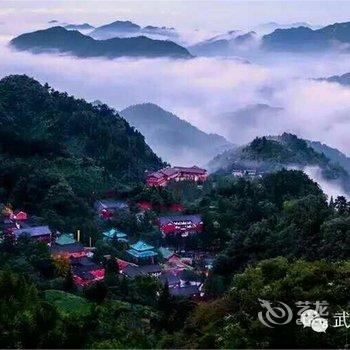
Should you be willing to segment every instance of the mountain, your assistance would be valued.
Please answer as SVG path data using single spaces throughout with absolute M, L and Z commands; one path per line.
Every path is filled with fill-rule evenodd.
M 311 28 L 313 27 L 309 24 L 305 22 L 296 22 L 287 24 L 283 24 L 275 22 L 266 22 L 268 23 L 263 23 L 255 27 L 253 30 L 259 33 L 264 34 L 268 34 L 276 30 L 277 29 L 285 29 L 301 27 L 307 27 Z
M 105 105 L 95 107 L 81 99 L 76 99 L 66 93 L 61 93 L 26 76 L 9 76 L 0 80 L 0 202 L 8 202 L 44 217 L 54 226 L 69 227 L 81 227 L 88 219 L 92 201 L 102 195 L 107 190 L 143 181 L 145 170 L 157 170 L 165 165 L 145 142 L 144 137 L 116 113 Z
M 130 21 L 116 21 L 109 24 L 104 25 L 96 28 L 89 34 L 92 38 L 103 40 L 109 39 L 117 37 L 130 37 L 144 35 L 149 37 L 153 39 L 163 38 L 167 38 L 169 39 L 178 37 L 178 34 L 174 28 L 152 26 L 150 25 L 142 28 L 142 27 Z
M 316 80 L 322 81 L 335 82 L 341 84 L 339 85 L 349 86 L 350 84 L 350 73 L 346 73 L 342 75 L 336 75 L 326 78 L 320 78 Z
M 273 33 L 263 36 L 262 41 L 262 47 L 267 50 L 278 51 L 293 51 L 297 52 L 310 51 L 318 51 L 334 49 L 348 49 L 348 45 L 350 42 L 350 22 L 346 22 L 344 23 L 337 23 L 315 30 L 313 30 L 307 27 L 303 27 L 284 29 L 276 29 Z
M 146 103 L 131 106 L 121 111 L 120 114 L 122 116 L 145 136 L 146 142 L 165 160 L 178 165 L 191 165 L 195 164 L 200 165 L 204 164 L 217 153 L 234 146 L 225 139 L 217 134 L 208 134 L 200 130 L 186 121 L 152 103 Z
M 92 37 L 96 39 L 102 39 L 104 40 L 113 38 L 128 33 L 128 34 L 133 33 L 140 32 L 138 31 L 142 28 L 140 26 L 130 21 L 116 21 L 109 24 L 104 25 L 96 28 L 89 34 Z
M 253 104 L 237 110 L 220 114 L 212 119 L 215 120 L 222 125 L 225 125 L 225 136 L 230 140 L 237 140 L 241 143 L 247 142 L 256 136 L 266 132 L 267 129 L 270 132 L 280 132 L 279 127 L 279 122 L 283 109 L 278 107 L 273 107 L 266 104 Z
M 342 167 L 350 174 L 350 158 L 348 157 L 337 149 L 324 144 L 317 141 L 312 141 L 306 140 L 309 146 L 313 148 L 316 152 L 322 153 L 333 162 L 333 163 L 338 164 Z
M 229 56 L 238 54 L 240 51 L 249 49 L 256 45 L 257 45 L 257 37 L 255 32 L 250 32 L 246 33 L 239 31 L 234 30 L 227 33 L 213 37 L 209 39 L 203 41 L 189 47 L 188 49 L 193 55 L 210 56 L 214 56 L 218 55 Z
M 171 28 L 163 26 L 161 27 L 153 26 L 149 25 L 141 29 L 141 32 L 144 34 L 158 35 L 163 36 L 176 38 L 179 36 L 175 29 L 176 28 Z
M 65 29 L 72 30 L 82 30 L 86 31 L 87 30 L 91 30 L 95 28 L 91 25 L 87 23 L 82 23 L 84 24 L 69 24 L 64 26 Z
M 57 51 L 63 53 L 65 53 L 84 58 L 89 57 L 101 57 L 114 58 L 124 56 L 149 57 L 191 58 L 191 56 L 186 49 L 170 41 L 153 40 L 146 37 L 121 38 L 117 38 L 106 40 L 96 40 L 75 30 L 68 30 L 62 27 L 53 27 L 45 30 L 41 30 L 30 33 L 23 34 L 11 40 L 10 44 L 18 50 L 28 50 L 36 53 Z
M 305 140 L 301 139 L 294 135 L 285 133 L 279 136 L 257 137 L 250 144 L 220 154 L 210 161 L 209 166 L 212 171 L 218 171 L 222 173 L 229 174 L 234 170 L 249 169 L 254 169 L 260 172 L 273 172 L 285 168 L 298 168 L 304 170 L 310 168 L 316 168 L 320 169 L 322 179 L 342 186 L 348 193 L 350 190 L 350 180 L 349 173 L 340 165 L 329 158 L 323 153 L 318 152 Z

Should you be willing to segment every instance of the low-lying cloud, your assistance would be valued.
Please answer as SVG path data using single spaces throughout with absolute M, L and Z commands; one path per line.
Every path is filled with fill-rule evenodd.
M 259 135 L 279 133 L 285 131 L 293 132 L 301 136 L 326 143 L 350 154 L 350 89 L 337 84 L 311 80 L 310 77 L 322 77 L 350 71 L 350 62 L 347 56 L 327 55 L 319 57 L 291 55 L 258 55 L 247 64 L 239 60 L 224 58 L 196 58 L 188 60 L 156 59 L 138 59 L 122 58 L 113 60 L 101 59 L 79 59 L 64 55 L 53 55 L 47 54 L 35 55 L 25 52 L 14 51 L 7 46 L 8 35 L 1 37 L 0 55 L 0 75 L 17 74 L 27 74 L 43 82 L 48 82 L 52 87 L 91 101 L 99 99 L 119 110 L 133 104 L 147 102 L 153 102 L 187 120 L 207 132 L 216 132 L 230 139 L 227 126 L 218 116 L 223 113 L 235 111 L 248 105 L 262 103 L 283 109 L 278 121 L 259 122 Z M 240 126 L 240 130 L 231 141 L 238 144 L 247 141 L 252 135 L 251 126 L 244 127 Z

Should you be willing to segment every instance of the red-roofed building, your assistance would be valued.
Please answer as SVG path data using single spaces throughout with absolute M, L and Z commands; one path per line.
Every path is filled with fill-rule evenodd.
M 28 218 L 28 216 L 26 212 L 19 210 L 17 210 L 13 212 L 11 216 L 11 219 L 18 220 L 18 221 L 27 220 Z
M 190 234 L 201 233 L 203 230 L 203 223 L 201 215 L 169 215 L 167 216 L 161 216 L 158 221 L 160 231 L 165 235 L 170 234 L 178 234 L 184 237 Z
M 187 180 L 198 182 L 204 182 L 207 178 L 208 175 L 206 170 L 196 166 L 191 167 L 171 167 L 165 168 L 153 173 L 149 174 L 146 179 L 147 186 L 166 186 L 170 180 L 178 181 L 182 181 Z

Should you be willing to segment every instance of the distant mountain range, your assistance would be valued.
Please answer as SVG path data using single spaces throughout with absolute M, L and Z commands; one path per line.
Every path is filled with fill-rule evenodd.
M 259 33 L 264 34 L 268 34 L 276 30 L 277 29 L 284 29 L 300 27 L 308 27 L 310 28 L 314 27 L 305 22 L 297 22 L 285 24 L 283 24 L 275 22 L 266 22 L 268 23 L 263 23 L 255 27 L 254 28 L 253 30 Z
M 127 121 L 144 135 L 146 141 L 157 154 L 167 161 L 174 164 L 183 164 L 188 165 L 192 164 L 202 165 L 207 163 L 207 161 L 220 152 L 233 147 L 233 145 L 224 138 L 216 134 L 208 134 L 200 130 L 186 121 L 152 103 L 146 103 L 131 106 L 121 111 L 120 115 L 126 119 Z
M 178 36 L 178 35 L 174 28 L 161 27 L 151 26 L 150 25 L 143 28 L 137 24 L 130 21 L 117 21 L 95 28 L 89 35 L 96 39 L 104 40 L 113 38 L 118 37 L 126 37 L 144 35 L 151 35 L 163 37 L 168 38 L 174 38 Z
M 333 163 L 338 164 L 342 167 L 350 174 L 350 158 L 348 157 L 337 149 L 317 141 L 312 141 L 306 140 L 309 146 L 313 148 L 316 152 L 322 153 L 333 162 Z
M 69 24 L 64 26 L 65 29 L 72 30 L 82 30 L 86 31 L 87 30 L 91 30 L 95 28 L 91 25 L 87 23 L 82 23 L 84 24 Z
M 348 193 L 350 190 L 350 178 L 347 169 L 349 168 L 348 159 L 344 162 L 347 157 L 340 152 L 320 143 L 303 140 L 292 134 L 285 133 L 279 136 L 257 137 L 249 144 L 220 154 L 210 161 L 209 166 L 212 171 L 218 171 L 221 173 L 231 174 L 233 170 L 252 169 L 263 172 L 270 172 L 279 170 L 283 168 L 298 168 L 303 170 L 309 167 L 316 167 L 320 169 L 322 178 L 327 181 L 333 181 L 342 186 Z M 346 169 L 340 164 L 339 159 L 348 168 Z
M 209 39 L 203 41 L 189 47 L 188 46 L 188 50 L 194 55 L 209 56 L 221 55 L 225 56 L 236 55 L 242 50 L 248 49 L 258 44 L 257 37 L 255 32 L 249 32 L 245 33 L 238 30 L 234 30 L 227 33 L 213 37 Z
M 343 49 L 348 50 L 350 42 L 350 22 L 343 23 L 337 23 L 315 30 L 303 26 L 296 28 L 282 29 L 278 29 L 271 33 L 262 37 L 262 47 L 267 50 L 278 51 L 292 51 L 296 52 L 315 51 L 319 51 L 333 49 Z
M 15 48 L 19 50 L 27 50 L 35 53 L 48 52 L 57 52 L 70 54 L 79 57 L 101 57 L 114 58 L 123 56 L 156 57 L 189 58 L 191 57 L 190 53 L 183 47 L 171 41 L 155 40 L 143 36 L 128 38 L 117 38 L 106 40 L 96 40 L 75 30 L 69 30 L 58 26 L 47 29 L 23 34 L 11 40 L 10 44 Z
M 341 85 L 346 86 L 350 86 L 350 73 L 346 73 L 342 75 L 336 75 L 326 78 L 320 78 L 316 80 L 322 81 L 335 82 L 340 84 Z

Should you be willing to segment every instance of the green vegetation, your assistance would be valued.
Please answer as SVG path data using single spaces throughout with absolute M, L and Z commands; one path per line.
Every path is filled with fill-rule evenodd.
M 145 170 L 158 168 L 163 164 L 144 142 L 143 137 L 106 106 L 97 107 L 57 92 L 25 76 L 11 76 L 0 81 L 0 195 L 3 202 L 11 202 L 41 216 L 55 228 L 68 229 L 80 226 L 83 232 L 94 233 L 96 242 L 94 261 L 104 264 L 106 275 L 104 280 L 80 289 L 74 286 L 67 261 L 52 258 L 46 244 L 33 242 L 26 236 L 15 243 L 6 235 L 0 242 L 0 348 L 315 348 L 346 348 L 349 334 L 347 328 L 329 328 L 326 333 L 317 334 L 292 322 L 286 326 L 270 328 L 259 322 L 257 315 L 261 308 L 259 299 L 286 303 L 293 308 L 298 301 L 328 301 L 330 314 L 349 310 L 350 274 L 350 203 L 343 196 L 329 201 L 317 184 L 300 170 L 277 170 L 260 178 L 250 179 L 214 174 L 201 187 L 191 182 L 172 183 L 166 188 L 147 188 L 139 183 Z M 167 284 L 163 285 L 155 278 L 148 276 L 129 279 L 119 274 L 116 259 L 125 257 L 125 243 L 114 240 L 110 243 L 101 240 L 101 230 L 114 226 L 126 232 L 132 240 L 141 238 L 158 248 L 163 240 L 153 224 L 158 213 L 166 211 L 173 202 L 186 204 L 186 213 L 202 213 L 205 232 L 187 240 L 187 248 L 205 251 L 215 257 L 213 268 L 208 274 L 204 287 L 207 298 L 200 303 L 171 295 Z M 256 161 L 274 159 L 279 165 L 288 160 L 317 164 L 328 170 L 334 169 L 326 157 L 313 151 L 304 142 L 291 135 L 284 135 L 277 139 L 257 139 L 240 154 Z M 111 187 L 120 198 L 129 200 L 130 210 L 118 213 L 107 223 L 98 221 L 90 210 L 92 201 Z M 136 204 L 143 201 L 150 202 L 155 209 L 140 214 Z M 195 269 L 192 274 L 202 278 Z
M 225 174 L 231 173 L 234 169 L 254 169 L 260 172 L 268 172 L 280 170 L 284 168 L 295 168 L 304 169 L 307 167 L 318 167 L 321 171 L 321 176 L 326 180 L 335 180 L 340 184 L 348 191 L 350 190 L 350 181 L 349 174 L 339 163 L 332 160 L 322 153 L 320 148 L 313 148 L 312 144 L 291 134 L 284 133 L 279 136 L 259 137 L 255 138 L 250 144 L 230 151 L 227 151 L 215 157 L 210 164 L 211 168 Z
M 155 170 L 164 165 L 146 144 L 142 135 L 129 126 L 127 122 L 105 105 L 94 107 L 90 104 L 54 90 L 47 85 L 43 86 L 33 79 L 26 76 L 9 76 L 0 81 L 0 202 L 9 202 L 42 217 L 55 228 L 63 230 L 71 230 L 81 227 L 88 231 L 93 231 L 91 207 L 93 200 L 100 197 L 108 189 L 119 188 L 131 183 L 136 183 L 143 180 L 145 170 Z
M 63 316 L 70 316 L 74 315 L 80 316 L 84 316 L 88 315 L 91 311 L 91 304 L 87 302 L 85 298 L 77 296 L 73 294 L 58 290 L 46 290 L 44 293 L 44 297 L 46 301 L 55 306 L 59 312 Z

